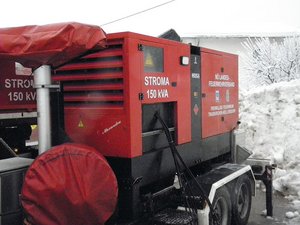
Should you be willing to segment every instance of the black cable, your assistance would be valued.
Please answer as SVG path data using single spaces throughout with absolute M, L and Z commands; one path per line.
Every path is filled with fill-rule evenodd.
M 197 180 L 191 171 L 187 166 L 179 153 L 176 147 L 168 127 L 165 122 L 161 117 L 159 113 L 157 111 L 154 116 L 156 117 L 163 127 L 164 132 L 167 138 L 169 145 L 170 148 L 175 161 L 177 161 L 175 158 L 176 157 L 177 157 L 183 166 L 185 170 L 192 179 L 195 182 L 196 186 L 200 192 L 201 195 L 207 203 L 210 209 L 211 213 L 211 214 L 215 220 L 215 221 L 219 221 L 218 215 L 217 214 L 213 208 L 212 204 L 207 196 L 204 191 L 201 185 Z M 177 167 L 176 165 L 178 165 L 178 161 L 177 163 L 175 163 L 175 167 Z M 179 168 L 176 168 L 176 170 L 179 170 Z M 181 175 L 180 173 L 179 176 Z
M 186 176 L 184 172 L 183 174 L 180 169 L 180 165 L 175 153 L 176 153 L 176 151 L 175 144 L 167 126 L 165 122 L 161 119 L 159 115 L 158 115 L 160 119 L 159 120 L 163 127 L 169 144 L 174 161 L 175 166 L 177 173 L 180 186 L 182 189 L 183 200 L 185 208 L 185 211 L 191 215 L 193 219 L 196 219 L 197 212 L 197 208 L 194 200 L 190 202 L 188 196 L 194 196 L 191 185 L 190 185 Z M 158 118 L 157 115 L 156 118 Z
M 176 0 L 170 0 L 172 1 L 165 2 L 161 4 L 154 6 L 150 8 L 148 8 L 144 10 L 137 12 L 121 18 L 114 20 L 113 21 L 102 24 L 99 26 L 103 26 L 111 24 L 125 19 L 135 16 L 154 9 L 170 3 Z

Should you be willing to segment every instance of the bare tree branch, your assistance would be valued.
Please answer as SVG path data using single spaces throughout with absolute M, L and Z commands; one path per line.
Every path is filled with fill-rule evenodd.
M 271 41 L 269 38 L 257 38 L 253 39 L 249 38 L 247 41 L 242 44 L 247 52 L 244 58 L 245 70 L 258 81 L 256 82 L 260 84 L 266 85 L 283 81 L 289 81 L 300 78 L 300 36 L 295 36 L 293 37 L 288 37 L 284 38 L 282 42 Z

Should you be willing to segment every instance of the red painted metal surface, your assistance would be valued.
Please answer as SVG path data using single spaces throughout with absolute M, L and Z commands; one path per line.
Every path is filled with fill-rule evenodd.
M 168 40 L 155 38 L 129 32 L 108 34 L 108 48 L 95 51 L 80 58 L 75 59 L 56 70 L 53 76 L 53 80 L 62 81 L 64 85 L 64 90 L 66 129 L 71 138 L 75 141 L 91 145 L 107 156 L 124 157 L 130 158 L 142 155 L 142 105 L 169 102 L 173 102 L 175 106 L 175 120 L 176 140 L 178 144 L 189 143 L 191 139 L 190 70 L 190 66 L 184 66 L 180 64 L 180 56 L 190 56 L 190 50 L 188 45 Z M 238 91 L 237 56 L 207 49 L 201 49 L 202 121 L 202 139 L 229 131 L 236 126 L 238 118 Z M 17 72 L 14 61 L 8 61 L 0 60 L 0 97 L 1 103 L 0 110 L 35 110 L 35 93 L 31 85 L 32 77 L 26 68 Z M 162 53 L 163 57 L 156 62 L 155 56 L 150 54 L 152 50 Z M 148 57 L 147 47 L 151 50 Z M 144 99 L 139 99 L 142 93 Z M 159 67 L 155 68 L 158 61 Z
M 96 26 L 87 25 L 78 23 L 61 23 L 42 26 L 30 26 L 11 28 L 6 28 L 0 29 L 0 103 L 0 110 L 11 111 L 31 111 L 36 109 L 36 93 L 33 87 L 33 83 L 32 68 L 36 68 L 43 64 L 47 64 L 53 66 L 58 66 L 80 55 L 93 48 L 94 50 L 105 47 L 106 41 L 106 35 L 102 29 Z M 98 98 L 95 95 L 92 99 Z M 27 67 L 25 69 L 22 65 Z M 112 98 L 118 98 L 114 96 Z
M 65 109 L 66 131 L 74 141 L 88 144 L 94 147 L 106 156 L 123 157 L 130 158 L 142 155 L 142 105 L 166 102 L 175 102 L 176 133 L 177 143 L 181 144 L 191 141 L 190 104 L 190 67 L 181 65 L 180 56 L 189 56 L 189 45 L 171 41 L 127 32 L 125 33 L 108 34 L 108 48 L 85 56 L 70 63 L 55 71 L 54 80 L 63 81 L 65 89 Z M 164 68 L 162 72 L 144 72 L 144 51 L 137 46 L 149 46 L 162 49 L 164 56 L 163 61 Z M 160 83 L 150 82 L 153 77 L 164 80 Z M 156 96 L 150 96 L 150 92 L 156 92 Z M 138 99 L 142 93 L 144 98 Z M 150 65 L 153 59 L 149 59 Z
M 118 193 L 118 185 L 114 173 L 104 157 L 92 147 L 78 144 L 64 144 L 53 148 L 40 156 L 36 159 L 27 171 L 22 190 L 21 198 L 23 207 L 28 217 L 27 220 L 32 224 L 55 225 L 80 224 L 92 225 L 99 224 L 104 224 L 114 212 L 117 203 Z
M 163 39 L 160 44 L 159 40 L 154 42 L 141 41 L 140 43 L 144 45 L 163 49 L 164 55 L 163 61 L 164 63 L 164 68 L 162 72 L 151 72 L 143 71 L 141 76 L 142 92 L 144 96 L 143 104 L 150 104 L 164 102 L 175 102 L 175 115 L 177 144 L 183 144 L 191 141 L 191 115 L 190 111 L 191 107 L 190 78 L 190 66 L 183 66 L 180 62 L 180 57 L 185 56 L 189 57 L 190 53 L 190 49 L 188 45 L 181 44 L 177 42 L 164 43 Z M 145 61 L 147 64 L 147 57 Z
M 42 65 L 49 65 L 56 67 L 65 63 L 74 58 L 79 56 L 87 51 L 92 49 L 105 47 L 106 41 L 106 35 L 102 29 L 97 26 L 75 23 L 60 23 L 56 24 L 52 24 L 41 26 L 29 26 L 9 28 L 4 28 L 0 29 L 0 59 L 6 59 L 19 62 L 26 67 L 37 68 Z
M 33 78 L 31 69 L 27 68 L 23 68 L 20 64 L 17 64 L 13 61 L 4 60 L 0 60 L 0 103 L 0 110 L 4 110 L 1 112 L 14 111 L 12 112 L 21 111 L 33 111 L 36 107 L 35 103 L 36 101 L 36 93 L 33 87 Z
M 202 138 L 206 138 L 212 136 L 230 131 L 237 125 L 238 117 L 238 56 L 222 52 L 215 51 L 207 49 L 202 49 L 201 54 L 201 65 L 202 99 Z

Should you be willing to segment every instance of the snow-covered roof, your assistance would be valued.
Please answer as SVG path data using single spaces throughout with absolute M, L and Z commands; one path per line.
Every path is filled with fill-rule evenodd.
M 182 35 L 181 34 L 182 38 L 239 38 L 258 37 L 272 37 L 276 38 L 279 37 L 283 37 L 300 36 L 300 31 L 295 31 L 293 32 L 253 32 L 245 33 L 247 32 L 235 33 L 190 33 L 186 33 Z
M 290 26 L 284 24 L 278 23 L 263 23 L 258 26 L 253 24 L 246 26 L 239 26 L 234 28 L 221 30 L 199 30 L 200 28 L 197 29 L 197 31 L 189 32 L 182 32 L 181 35 L 183 37 L 191 37 L 210 38 L 214 37 L 215 38 L 234 38 L 257 37 L 283 37 L 296 36 L 300 36 L 300 27 Z

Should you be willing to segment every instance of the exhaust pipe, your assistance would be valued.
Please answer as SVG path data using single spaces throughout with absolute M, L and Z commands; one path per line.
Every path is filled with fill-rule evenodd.
M 36 89 L 37 99 L 38 132 L 38 136 L 39 154 L 41 154 L 51 148 L 52 145 L 51 140 L 51 124 L 50 103 L 50 99 L 51 77 L 51 67 L 48 65 L 42 65 L 33 72 L 34 76 L 34 85 Z

